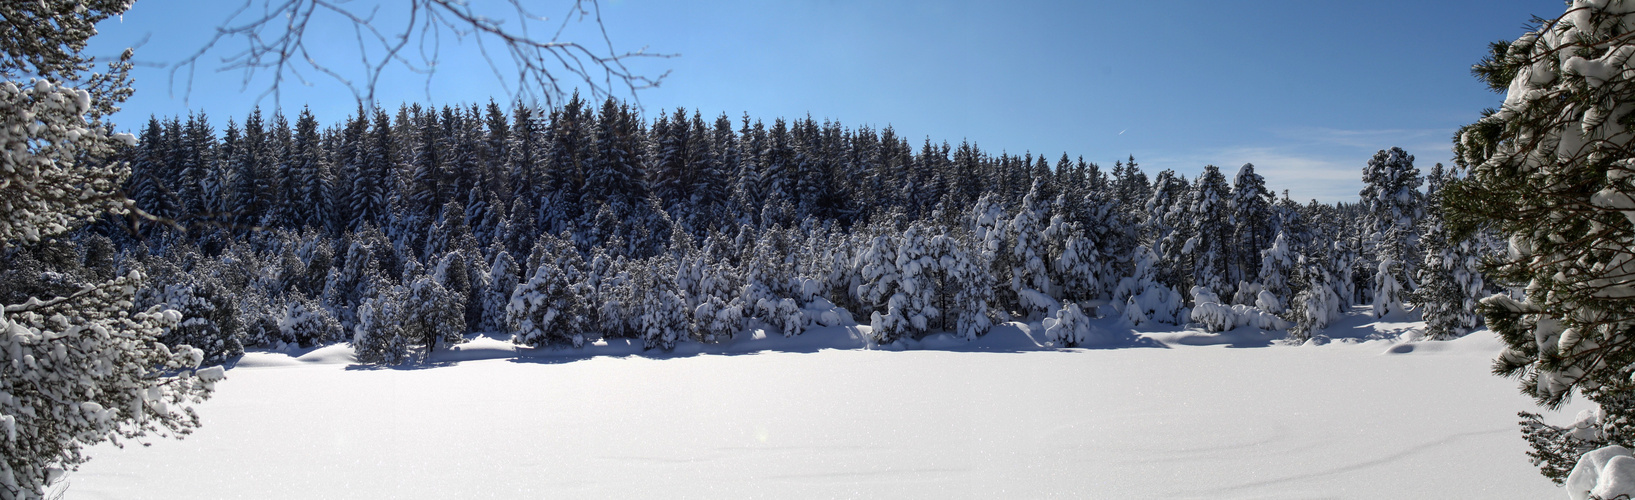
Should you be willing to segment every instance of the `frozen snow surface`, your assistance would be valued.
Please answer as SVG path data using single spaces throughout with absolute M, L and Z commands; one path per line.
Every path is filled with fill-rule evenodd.
M 404 498 L 1559 498 L 1568 496 L 1529 465 L 1515 412 L 1536 409 L 1510 382 L 1487 373 L 1502 343 L 1486 330 L 1448 342 L 1407 342 L 1418 323 L 1383 323 L 1354 312 L 1303 346 L 1279 345 L 1282 334 L 1245 327 L 1225 332 L 1139 330 L 1137 340 L 1115 349 L 1054 349 L 1040 324 L 1005 323 L 971 343 L 946 334 L 885 346 L 870 346 L 867 326 L 817 326 L 796 337 L 753 332 L 721 345 L 680 344 L 675 352 L 642 351 L 639 342 L 594 342 L 582 349 L 526 350 L 485 335 L 423 363 L 384 369 L 353 364 L 349 347 L 249 353 L 228 370 L 215 398 L 199 407 L 205 425 L 186 440 L 154 440 L 151 446 L 93 447 L 92 461 L 68 477 L 67 499 Z M 1113 315 L 1092 321 L 1099 330 L 1131 329 Z M 1560 413 L 1571 416 L 1585 407 L 1575 402 Z

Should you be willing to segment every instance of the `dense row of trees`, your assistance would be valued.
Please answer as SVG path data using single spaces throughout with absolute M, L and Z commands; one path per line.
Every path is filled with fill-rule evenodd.
M 119 255 L 117 267 L 155 276 L 139 303 L 177 308 L 191 319 L 168 331 L 166 341 L 204 348 L 211 363 L 229 359 L 248 345 L 312 344 L 351 340 L 364 361 L 392 363 L 407 359 L 412 346 L 458 342 L 467 331 L 507 331 L 522 345 L 578 345 L 592 337 L 633 337 L 664 349 L 684 340 L 718 343 L 753 325 L 792 335 L 825 318 L 818 309 L 838 306 L 871 325 L 879 343 L 947 331 L 973 339 L 998 321 L 1047 321 L 1063 345 L 1115 344 L 1128 339 L 1087 328 L 1088 315 L 1120 315 L 1134 325 L 1196 322 L 1216 331 L 1246 325 L 1288 330 L 1294 342 L 1308 339 L 1350 306 L 1371 303 L 1382 316 L 1418 303 L 1440 337 L 1459 335 L 1477 325 L 1467 306 L 1490 289 L 1473 267 L 1490 246 L 1446 233 L 1431 201 L 1454 174 L 1437 166 L 1426 181 L 1402 149 L 1383 151 L 1367 163 L 1360 202 L 1329 205 L 1275 197 L 1250 164 L 1231 176 L 1210 165 L 1194 180 L 1167 170 L 1149 178 L 1132 157 L 1107 170 L 1081 159 L 986 153 L 976 145 L 923 142 L 917 149 L 891 129 L 849 128 L 833 121 L 705 118 L 680 108 L 647 121 L 611 98 L 594 111 L 576 97 L 556 109 L 403 106 L 394 113 L 364 110 L 328 128 L 304 110 L 292 124 L 279 114 L 230 119 L 218 135 L 205 115 L 149 120 L 137 145 L 124 151 L 133 168 L 125 190 L 150 217 L 108 218 L 70 242 L 44 244 L 6 256 L 14 266 L 49 259 L 65 245 L 85 254 Z

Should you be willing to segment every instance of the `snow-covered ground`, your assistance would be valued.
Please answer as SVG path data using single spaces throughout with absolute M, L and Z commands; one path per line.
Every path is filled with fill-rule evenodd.
M 1004 324 L 974 343 L 937 336 L 903 351 L 861 349 L 867 326 L 822 327 L 795 338 L 744 338 L 725 346 L 684 345 L 674 353 L 645 353 L 631 344 L 595 345 L 582 350 L 521 352 L 496 338 L 481 337 L 424 365 L 390 369 L 355 366 L 345 345 L 295 353 L 254 352 L 230 369 L 215 398 L 200 407 L 205 425 L 186 440 L 90 449 L 92 461 L 70 476 L 66 498 L 737 498 L 907 497 L 912 498 L 1555 498 L 1565 495 L 1528 464 L 1515 413 L 1535 408 L 1510 382 L 1487 373 L 1501 342 L 1485 330 L 1451 342 L 1417 343 L 1393 339 L 1418 324 L 1378 322 L 1355 313 L 1326 332 L 1338 341 L 1294 347 L 1271 344 L 1282 335 L 1244 328 L 1216 335 L 1197 331 L 1143 332 L 1148 340 L 1122 349 L 1048 349 L 1038 325 Z

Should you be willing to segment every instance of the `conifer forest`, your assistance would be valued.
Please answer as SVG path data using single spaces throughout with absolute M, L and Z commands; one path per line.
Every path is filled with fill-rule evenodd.
M 1432 337 L 1451 338 L 1481 325 L 1470 305 L 1493 290 L 1475 269 L 1482 255 L 1496 250 L 1493 238 L 1457 237 L 1445 229 L 1437 202 L 1440 188 L 1458 175 L 1437 163 L 1424 174 L 1401 148 L 1378 152 L 1361 173 L 1367 186 L 1355 203 L 1303 203 L 1273 194 L 1251 164 L 1227 171 L 1209 165 L 1193 180 L 1166 170 L 1149 177 L 1133 157 L 1106 167 L 1072 157 L 987 152 L 971 142 L 911 141 L 892 131 L 810 119 L 708 118 L 683 109 L 646 116 L 611 98 L 596 106 L 574 97 L 559 108 L 412 105 L 367 111 L 324 125 L 313 114 L 231 117 L 219 133 L 205 114 L 151 119 L 122 155 L 133 171 L 123 186 L 140 214 L 105 218 L 67 240 L 8 255 L 8 292 L 22 296 L 135 269 L 151 277 L 138 301 L 177 307 L 189 320 L 165 334 L 167 342 L 203 348 L 207 362 L 221 362 L 254 347 L 354 342 L 363 361 L 395 364 L 460 342 L 469 331 L 506 332 L 527 346 L 575 346 L 600 338 L 636 338 L 649 348 L 725 341 L 755 323 L 790 337 L 826 320 L 814 303 L 848 313 L 883 345 L 945 331 L 973 340 L 1001 321 L 1052 319 L 1061 345 L 1118 346 L 1135 340 L 1090 333 L 1085 314 L 1121 315 L 1133 325 L 1200 323 L 1212 332 L 1248 325 L 1286 331 L 1290 342 L 1305 342 L 1353 305 L 1370 305 L 1382 315 L 1422 306 Z M 25 272 L 68 260 L 85 276 Z

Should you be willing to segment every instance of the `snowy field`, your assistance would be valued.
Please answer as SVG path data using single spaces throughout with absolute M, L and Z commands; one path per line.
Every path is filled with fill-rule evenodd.
M 867 326 L 816 328 L 797 338 L 743 338 L 726 346 L 683 345 L 676 353 L 652 354 L 622 343 L 569 351 L 522 352 L 495 338 L 481 337 L 422 366 L 381 369 L 354 365 L 344 345 L 294 353 L 251 352 L 229 371 L 215 398 L 200 407 L 204 426 L 185 440 L 89 450 L 93 460 L 68 478 L 67 499 L 366 498 L 855 498 L 1559 498 L 1565 495 L 1528 464 L 1515 413 L 1535 408 L 1509 381 L 1487 374 L 1501 343 L 1485 330 L 1449 343 L 1414 343 L 1397 339 L 1418 324 L 1380 323 L 1355 313 L 1326 333 L 1340 339 L 1324 345 L 1282 346 L 1269 341 L 1281 336 L 1247 328 L 1216 335 L 1198 331 L 1146 332 L 1148 345 L 1102 350 L 1044 348 L 1038 325 L 1004 324 L 974 343 L 934 337 L 905 351 L 860 349 Z M 1568 420 L 1582 403 L 1553 418 Z

